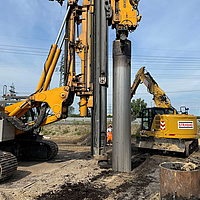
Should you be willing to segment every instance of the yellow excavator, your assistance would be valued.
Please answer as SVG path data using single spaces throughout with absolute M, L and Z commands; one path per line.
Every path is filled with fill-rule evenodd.
M 140 135 L 136 141 L 136 147 L 140 148 L 149 149 L 155 149 L 167 152 L 177 152 L 184 153 L 187 157 L 194 151 L 198 149 L 197 128 L 197 121 L 196 116 L 192 115 L 188 115 L 188 108 L 182 106 L 179 113 L 171 104 L 170 100 L 165 93 L 159 86 L 150 74 L 149 72 L 145 72 L 145 67 L 143 67 L 136 73 L 135 79 L 131 88 L 131 98 L 134 96 L 138 87 L 141 82 L 146 86 L 149 93 L 153 95 L 153 99 L 155 103 L 156 107 L 148 108 L 143 109 L 141 114 L 142 116 L 142 121 Z

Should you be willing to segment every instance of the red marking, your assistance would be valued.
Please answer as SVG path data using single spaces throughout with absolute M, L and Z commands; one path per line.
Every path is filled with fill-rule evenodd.
M 165 130 L 165 121 L 160 121 L 160 126 L 161 130 Z
M 177 134 L 169 134 L 169 136 L 175 136 Z

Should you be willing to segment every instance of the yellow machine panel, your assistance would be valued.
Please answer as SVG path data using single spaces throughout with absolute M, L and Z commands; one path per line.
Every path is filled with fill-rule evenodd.
M 120 0 L 119 3 L 119 5 L 118 14 L 116 14 L 114 15 L 114 19 L 112 20 L 117 21 L 119 21 L 121 25 L 126 26 L 124 25 L 133 26 L 137 26 L 137 10 L 135 10 L 129 2 L 128 0 Z
M 139 21 L 140 22 L 142 16 L 141 15 L 139 16 L 138 6 L 139 0 L 122 0 L 116 1 L 112 0 L 111 2 L 112 12 L 113 10 L 112 23 L 112 28 L 116 28 L 117 38 L 120 34 L 120 37 L 122 40 L 126 38 L 128 36 L 128 32 L 130 31 L 134 31 L 137 27 Z M 123 34 L 124 36 L 124 37 L 122 36 Z
M 191 115 L 173 114 L 170 114 L 166 115 L 159 115 L 155 116 L 154 121 L 153 119 L 152 127 L 151 131 L 147 131 L 147 135 L 150 136 L 160 137 L 164 138 L 168 138 L 187 139 L 196 138 L 197 136 L 197 125 L 196 116 Z

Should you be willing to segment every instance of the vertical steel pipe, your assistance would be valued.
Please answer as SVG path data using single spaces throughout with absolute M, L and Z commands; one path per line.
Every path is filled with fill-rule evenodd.
M 101 108 L 100 96 L 101 94 L 99 81 L 100 73 L 100 63 L 101 61 L 100 56 L 101 48 L 100 32 L 100 28 L 101 18 L 100 20 L 101 14 L 100 9 L 101 1 L 99 0 L 95 0 L 94 3 L 94 39 L 93 43 L 94 51 L 94 72 L 93 76 L 94 84 L 94 97 L 93 101 L 94 105 L 94 119 L 93 117 L 94 123 L 94 133 L 93 137 L 94 147 L 94 156 L 99 156 L 100 154 L 100 134 L 101 116 L 101 111 L 100 106 Z
M 131 172 L 131 106 L 130 102 L 131 98 L 131 41 L 127 40 L 124 41 L 116 40 L 113 43 L 113 142 L 112 163 L 112 167 L 114 171 L 127 172 Z
M 93 111 L 93 154 L 95 158 L 99 160 L 103 160 L 107 159 L 106 150 L 106 133 L 107 101 L 107 89 L 106 85 L 100 85 L 99 79 L 101 75 L 106 75 L 107 71 L 107 49 L 107 25 L 105 7 L 105 0 L 94 0 L 94 21 L 93 34 L 92 38 L 93 42 L 93 53 L 94 51 L 92 63 L 93 69 L 93 79 L 94 87 L 93 106 L 94 104 Z
M 94 54 L 93 50 L 94 42 L 93 43 L 94 39 L 94 0 L 91 0 L 90 12 L 89 23 L 89 66 L 90 76 L 89 83 L 89 87 L 91 87 L 91 83 L 93 86 L 94 80 L 93 82 L 94 65 Z M 94 153 L 94 147 L 93 143 L 94 133 L 94 115 L 94 109 L 92 106 L 91 111 L 91 155 L 95 154 Z M 94 103 L 93 104 L 94 106 Z
M 107 73 L 108 75 L 108 27 L 106 18 L 105 1 L 106 0 L 101 0 L 101 30 L 100 34 L 101 40 L 101 74 L 103 74 L 106 78 L 106 79 L 108 78 Z M 104 147 L 106 146 L 106 140 L 107 132 L 106 134 L 107 128 L 107 82 L 105 85 L 101 85 L 101 146 Z

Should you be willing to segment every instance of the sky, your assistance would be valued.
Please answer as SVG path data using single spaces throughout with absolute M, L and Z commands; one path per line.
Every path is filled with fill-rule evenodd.
M 167 95 L 170 99 L 173 106 L 178 110 L 182 106 L 189 107 L 189 114 L 200 115 L 200 78 L 200 14 L 199 10 L 200 4 L 199 0 L 186 1 L 180 0 L 170 0 L 166 1 L 154 0 L 141 0 L 139 4 L 139 9 L 142 19 L 138 27 L 134 32 L 129 34 L 129 39 L 132 43 L 131 77 L 133 81 L 138 70 L 143 66 L 154 78 L 160 87 Z M 36 0 L 32 1 L 22 0 L 15 1 L 11 0 L 1 1 L 0 28 L 0 96 L 3 92 L 3 85 L 10 86 L 13 82 L 18 95 L 28 95 L 34 92 L 37 86 L 50 48 L 55 41 L 66 10 L 66 1 L 62 7 L 57 2 L 53 2 L 46 0 Z M 112 113 L 112 43 L 115 38 L 115 30 L 109 29 L 109 77 L 108 100 L 108 113 Z M 138 88 L 134 99 L 141 98 L 145 100 L 149 107 L 154 105 L 151 94 L 148 93 L 143 83 Z M 59 72 L 54 72 L 51 88 L 59 87 Z M 77 97 L 73 105 L 78 113 L 78 105 L 79 100 Z M 79 63 L 76 68 L 81 68 Z

